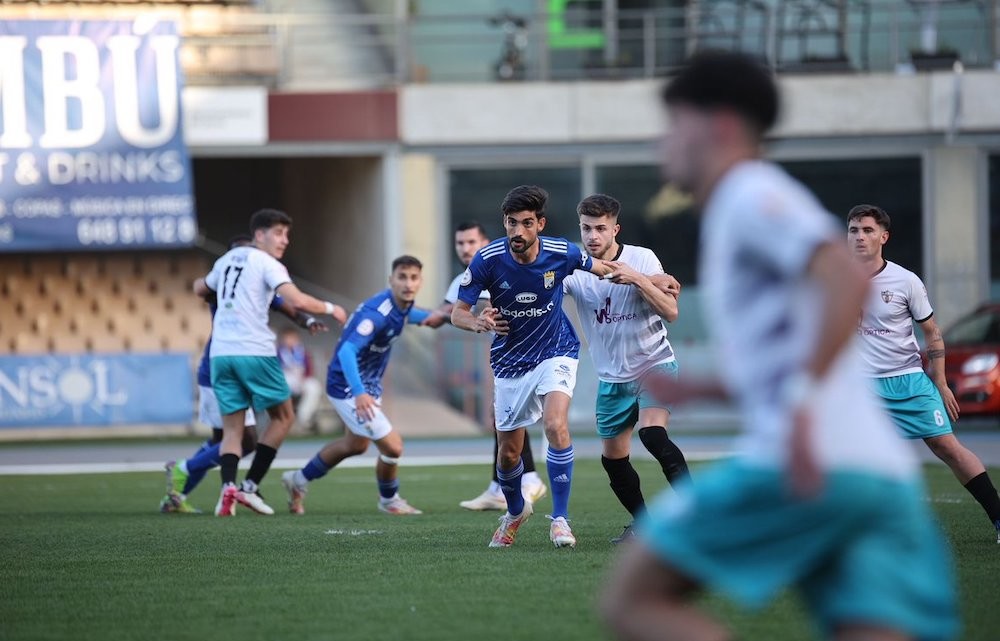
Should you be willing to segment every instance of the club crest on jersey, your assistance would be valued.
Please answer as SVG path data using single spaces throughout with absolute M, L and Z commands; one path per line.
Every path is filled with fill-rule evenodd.
M 890 290 L 882 290 L 881 293 L 881 297 L 883 301 L 887 304 L 891 302 L 893 298 L 894 293 Z
M 545 289 L 552 289 L 555 283 L 555 271 L 548 271 L 543 274 L 543 283 Z

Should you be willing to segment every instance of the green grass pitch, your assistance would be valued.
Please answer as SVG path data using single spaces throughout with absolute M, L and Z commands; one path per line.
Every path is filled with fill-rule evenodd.
M 263 517 L 241 509 L 235 519 L 217 519 L 209 515 L 160 515 L 156 509 L 164 487 L 162 474 L 5 477 L 0 482 L 0 640 L 66 639 L 111 641 L 166 639 L 173 641 L 327 640 L 385 640 L 472 641 L 494 639 L 586 640 L 607 638 L 595 615 L 594 600 L 615 550 L 608 541 L 628 520 L 610 492 L 598 461 L 577 461 L 571 511 L 579 544 L 576 550 L 556 550 L 549 543 L 545 513 L 552 503 L 545 497 L 511 549 L 491 550 L 486 547 L 498 513 L 473 513 L 458 509 L 457 502 L 480 492 L 486 482 L 484 466 L 402 468 L 402 494 L 426 513 L 419 517 L 394 517 L 377 512 L 372 470 L 343 469 L 312 485 L 307 501 L 308 515 Z M 965 641 L 1000 640 L 1000 546 L 979 507 L 943 466 L 926 468 L 932 501 L 954 549 L 961 590 Z M 747 613 L 715 597 L 704 598 L 704 605 L 727 619 L 743 638 L 777 641 L 809 639 L 810 628 L 795 598 L 787 594 L 763 612 Z M 214 472 L 190 500 L 209 512 L 217 498 L 218 477 Z M 648 498 L 665 484 L 654 463 L 637 461 Z M 276 470 L 264 481 L 264 494 L 277 509 L 286 503 Z

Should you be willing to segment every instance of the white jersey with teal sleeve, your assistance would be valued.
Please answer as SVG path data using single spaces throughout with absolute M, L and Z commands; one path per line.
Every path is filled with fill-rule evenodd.
M 217 293 L 218 307 L 213 320 L 212 342 L 209 356 L 276 356 L 275 335 L 268 325 L 270 304 L 278 286 L 291 281 L 287 269 L 277 260 L 263 251 L 252 247 L 240 247 L 229 251 L 218 260 L 206 278 L 206 285 Z
M 616 284 L 591 274 L 577 271 L 567 277 L 563 284 L 565 293 L 571 296 L 575 303 L 591 356 L 600 380 L 611 383 L 622 383 L 635 381 L 655 365 L 675 360 L 667 334 L 666 324 L 634 286 Z M 647 248 L 621 244 L 619 255 L 612 260 L 623 262 L 642 274 L 655 275 L 664 273 L 660 262 L 654 253 Z
M 885 265 L 871 280 L 871 289 L 868 300 L 860 315 L 858 331 L 861 343 L 861 352 L 867 372 L 871 377 L 878 378 L 923 372 L 918 344 L 913 329 L 913 321 L 923 322 L 929 319 L 933 314 L 925 286 L 917 275 L 892 262 L 886 261 Z
M 803 371 L 818 342 L 822 310 L 821 293 L 807 275 L 808 264 L 821 244 L 843 242 L 840 227 L 808 191 L 772 163 L 749 161 L 736 165 L 721 179 L 705 209 L 699 270 L 705 293 L 705 310 L 723 383 L 740 407 L 746 424 L 741 448 L 749 464 L 786 466 L 792 409 L 783 402 L 781 390 L 790 376 Z M 917 472 L 913 453 L 898 436 L 870 392 L 856 344 L 851 344 L 841 353 L 818 388 L 811 403 L 814 451 L 825 469 L 854 469 L 907 479 Z

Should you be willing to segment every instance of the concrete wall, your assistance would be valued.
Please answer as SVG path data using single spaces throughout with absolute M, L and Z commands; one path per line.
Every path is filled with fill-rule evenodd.
M 288 158 L 283 163 L 283 189 L 288 211 L 296 219 L 292 235 L 293 250 L 288 262 L 291 271 L 308 275 L 318 284 L 355 302 L 362 300 L 385 286 L 389 265 L 382 259 L 386 252 L 384 231 L 387 213 L 383 204 L 382 159 L 374 158 Z
M 400 99 L 400 135 L 406 145 L 617 143 L 651 139 L 663 132 L 664 122 L 657 95 L 662 82 L 645 80 L 624 82 L 543 83 L 539 84 L 408 85 L 402 88 Z M 918 134 L 948 131 L 955 121 L 961 131 L 1000 131 L 1000 72 L 974 71 L 958 75 L 948 72 L 929 74 L 899 75 L 894 74 L 785 76 L 780 79 L 785 98 L 784 118 L 775 135 L 781 137 Z

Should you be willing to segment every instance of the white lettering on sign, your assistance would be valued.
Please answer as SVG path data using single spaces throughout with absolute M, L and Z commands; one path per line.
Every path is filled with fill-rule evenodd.
M 34 44 L 41 53 L 42 91 L 44 130 L 39 138 L 39 145 L 44 148 L 80 148 L 92 146 L 105 137 L 107 104 L 101 85 L 100 51 L 95 41 L 83 36 L 39 36 Z M 160 146 L 173 138 L 177 131 L 180 116 L 177 83 L 177 53 L 179 38 L 173 35 L 148 35 L 148 45 L 154 56 L 156 72 L 157 119 L 155 124 L 143 124 L 139 111 L 139 82 L 136 58 L 144 39 L 131 35 L 117 35 L 107 38 L 106 47 L 110 53 L 112 74 L 111 98 L 114 106 L 115 126 L 124 141 L 136 147 L 149 148 Z M 2 36 L 0 40 L 0 130 L 0 148 L 19 149 L 31 147 L 33 140 L 28 130 L 25 67 L 27 38 L 20 36 Z M 72 100 L 79 106 L 80 122 L 72 128 L 69 117 L 69 105 Z

